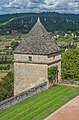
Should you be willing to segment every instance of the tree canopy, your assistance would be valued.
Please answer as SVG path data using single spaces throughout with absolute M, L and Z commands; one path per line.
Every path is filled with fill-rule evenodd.
M 2 79 L 4 80 L 0 81 L 0 101 L 4 100 L 13 96 L 14 95 L 13 91 L 14 93 L 14 86 L 13 88 L 14 84 L 14 79 L 13 74 L 14 73 L 10 72 Z
M 62 56 L 62 80 L 76 80 L 77 81 L 78 80 L 79 82 L 79 49 L 78 48 L 76 49 L 69 50 L 63 53 Z

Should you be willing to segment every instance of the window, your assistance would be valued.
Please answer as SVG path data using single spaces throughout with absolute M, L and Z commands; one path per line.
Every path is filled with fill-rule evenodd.
M 30 55 L 29 57 L 29 62 L 33 61 L 32 60 L 32 57 Z

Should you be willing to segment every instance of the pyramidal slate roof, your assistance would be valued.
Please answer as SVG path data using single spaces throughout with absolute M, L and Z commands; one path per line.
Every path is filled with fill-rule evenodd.
M 16 49 L 14 52 L 15 53 L 21 54 L 21 53 L 25 54 L 23 53 L 29 54 L 33 54 L 44 55 L 54 53 L 61 51 L 60 50 L 57 45 L 54 41 L 54 39 L 52 37 L 47 31 L 40 21 L 39 17 L 36 23 L 31 30 L 26 36 L 24 40 L 22 40 L 20 44 Z

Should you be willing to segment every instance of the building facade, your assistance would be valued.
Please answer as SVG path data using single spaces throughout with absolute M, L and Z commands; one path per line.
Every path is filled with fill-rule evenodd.
M 39 17 L 36 23 L 28 34 L 29 35 L 26 35 L 25 39 L 21 41 L 20 45 L 18 46 L 14 52 L 14 95 L 16 95 L 29 89 L 34 87 L 38 86 L 46 81 L 48 84 L 47 88 L 49 85 L 48 74 L 48 67 L 54 66 L 57 65 L 58 67 L 58 77 L 56 82 L 59 82 L 61 79 L 61 54 L 60 50 L 57 45 L 52 38 L 52 37 L 47 31 L 40 21 Z

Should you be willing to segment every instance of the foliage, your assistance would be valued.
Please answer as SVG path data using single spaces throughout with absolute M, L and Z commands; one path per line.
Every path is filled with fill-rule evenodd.
M 10 44 L 13 45 L 13 50 L 15 50 L 19 44 L 19 42 L 18 41 L 14 41 Z
M 7 56 L 5 56 L 5 63 L 7 63 Z
M 57 83 L 53 83 L 53 87 L 55 87 L 59 85 Z
M 10 70 L 10 64 L 6 65 L 8 64 L 3 64 L 1 65 L 0 66 L 0 70 Z
M 48 79 L 51 80 L 55 80 L 56 78 L 58 67 L 57 66 L 53 66 L 49 68 L 48 69 Z
M 11 97 L 12 95 L 13 97 L 14 86 L 13 88 L 14 84 L 14 81 L 13 74 L 14 73 L 10 72 L 2 79 L 4 80 L 0 81 L 0 101 L 4 100 Z
M 8 64 L 12 63 L 13 60 L 13 56 L 8 55 L 4 56 L 6 55 L 0 55 L 0 64 Z
M 67 51 L 62 54 L 62 80 L 78 80 L 79 82 L 79 49 L 71 49 L 73 50 L 69 50 Z
M 64 36 L 66 35 L 60 35 L 57 39 L 57 41 L 62 42 L 73 42 L 74 40 L 72 36 L 70 35 L 72 34 L 67 34 L 67 37 Z
M 70 87 L 64 86 L 59 86 L 55 87 L 51 88 L 53 89 L 49 89 L 41 93 L 18 104 L 0 113 L 0 120 L 44 120 L 44 118 L 45 118 L 55 111 L 63 105 L 78 95 L 79 95 L 79 88 Z

